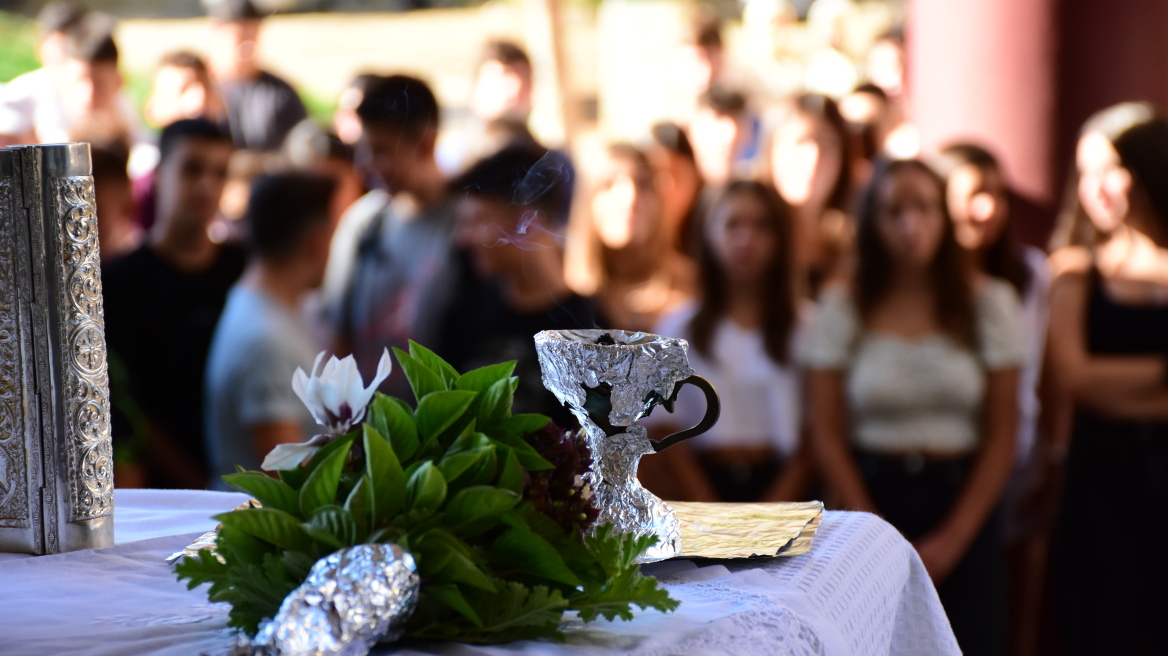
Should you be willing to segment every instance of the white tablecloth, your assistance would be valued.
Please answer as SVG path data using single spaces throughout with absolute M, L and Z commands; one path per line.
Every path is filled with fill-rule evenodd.
M 889 524 L 869 514 L 828 512 L 809 554 L 784 558 L 697 565 L 685 560 L 648 565 L 646 571 L 659 577 L 682 606 L 674 613 L 640 612 L 634 621 L 569 625 L 566 643 L 526 642 L 490 647 L 449 644 L 430 644 L 377 650 L 380 654 L 472 656 L 598 654 L 674 655 L 908 655 L 933 656 L 960 653 L 932 584 L 914 550 Z M 0 553 L 0 655 L 82 654 L 108 656 L 223 654 L 231 641 L 224 606 L 208 603 L 203 589 L 188 591 L 163 559 L 215 525 L 210 516 L 237 506 L 244 495 L 211 492 L 119 490 L 116 496 L 116 547 L 40 557 Z

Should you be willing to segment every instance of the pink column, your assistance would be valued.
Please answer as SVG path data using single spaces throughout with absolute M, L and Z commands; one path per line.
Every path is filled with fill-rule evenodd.
M 1040 203 L 1049 203 L 1057 196 L 1055 175 L 1052 164 L 1056 126 L 1052 122 L 1056 100 L 1056 57 L 1055 0 L 911 0 L 906 28 L 909 84 L 909 110 L 920 131 L 922 147 L 926 153 L 960 138 L 988 145 L 1003 161 L 1008 176 L 1021 194 Z

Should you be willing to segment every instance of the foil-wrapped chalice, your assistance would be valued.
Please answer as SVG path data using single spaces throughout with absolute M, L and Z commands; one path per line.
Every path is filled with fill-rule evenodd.
M 678 556 L 681 552 L 680 524 L 676 513 L 664 501 L 641 486 L 636 475 L 641 456 L 654 453 L 707 431 L 717 420 L 720 408 L 716 392 L 707 380 L 695 374 L 688 364 L 686 341 L 642 332 L 593 329 L 539 332 L 535 337 L 545 387 L 579 419 L 594 460 L 587 478 L 599 509 L 598 523 L 612 522 L 619 531 L 658 536 L 658 543 L 643 553 L 637 562 L 652 562 Z M 708 406 L 702 421 L 694 427 L 655 441 L 649 439 L 645 428 L 636 423 L 660 404 L 671 413 L 679 389 L 689 382 L 704 392 Z

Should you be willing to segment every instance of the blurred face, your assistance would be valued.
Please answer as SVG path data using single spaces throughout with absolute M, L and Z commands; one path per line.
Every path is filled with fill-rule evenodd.
M 722 184 L 730 178 L 734 158 L 745 131 L 734 116 L 719 114 L 708 108 L 701 108 L 695 112 L 690 125 L 690 132 L 697 162 L 703 177 L 714 184 Z
M 665 147 L 656 147 L 649 153 L 657 174 L 658 187 L 660 191 L 663 223 L 672 230 L 679 229 L 699 193 L 699 175 L 692 161 Z
M 592 218 L 595 229 L 602 243 L 608 248 L 617 250 L 646 243 L 651 238 L 660 208 L 660 202 L 654 185 L 653 171 L 625 159 L 612 159 L 608 174 L 592 198 Z
M 159 220 L 191 228 L 207 227 L 216 215 L 228 176 L 228 166 L 234 149 L 230 143 L 200 139 L 185 139 L 180 141 L 164 161 L 159 164 L 155 174 L 155 181 L 158 197 Z
M 1112 232 L 1122 224 L 1130 209 L 1133 180 L 1131 173 L 1121 165 L 1119 156 L 1107 138 L 1097 132 L 1083 136 L 1077 144 L 1076 161 L 1079 175 L 1078 192 L 1080 201 L 1087 215 L 1098 230 L 1105 234 Z
M 124 83 L 115 63 L 109 62 L 97 62 L 91 63 L 76 59 L 67 59 L 62 66 L 62 92 L 67 106 L 78 115 L 86 115 L 95 112 L 110 111 L 115 107 L 118 94 Z
M 378 176 L 391 194 L 410 190 L 412 178 L 411 174 L 424 154 L 426 147 L 422 138 L 406 136 L 399 131 L 388 127 L 377 125 L 364 126 L 358 145 L 358 159 L 359 163 Z
M 877 200 L 876 231 L 892 261 L 911 268 L 924 269 L 931 265 L 937 254 L 945 228 L 942 191 L 930 176 L 921 170 L 903 169 L 897 173 L 885 179 L 880 187 Z
M 768 217 L 766 207 L 760 199 L 749 193 L 736 193 L 723 200 L 712 212 L 706 237 L 718 262 L 730 284 L 757 284 L 777 254 L 780 245 L 773 224 L 773 219 Z
M 881 99 L 871 93 L 853 92 L 839 100 L 838 108 L 844 119 L 850 123 L 867 126 L 882 122 L 887 111 L 887 107 Z
M 1007 189 L 1001 173 L 998 169 L 985 169 L 972 165 L 963 165 L 951 174 L 947 187 L 947 205 L 954 224 L 956 239 L 962 247 L 976 252 L 995 244 L 1002 234 L 1006 226 L 1008 202 Z
M 781 196 L 793 206 L 826 203 L 841 173 L 843 165 L 843 146 L 839 137 L 825 121 L 817 120 L 802 114 L 794 114 L 777 129 L 771 151 L 771 162 L 773 181 Z
M 524 65 L 510 66 L 498 61 L 486 61 L 479 69 L 471 101 L 472 111 L 481 118 L 489 120 L 507 117 L 521 119 L 526 119 L 531 110 L 531 70 Z
M 459 202 L 457 213 L 456 243 L 468 253 L 478 274 L 485 279 L 522 273 L 521 247 L 525 234 L 519 234 L 523 217 L 516 217 L 516 212 L 520 210 L 514 206 L 478 196 L 469 195 Z
M 199 117 L 206 114 L 208 95 L 207 90 L 199 80 L 193 69 L 166 66 L 159 69 L 155 75 L 152 90 L 145 109 L 148 118 L 155 126 L 165 126 L 178 120 Z
M 261 23 L 258 19 L 230 22 L 212 21 L 211 42 L 211 57 L 224 71 L 230 71 L 232 75 L 245 76 L 252 74 L 257 70 L 258 39 Z

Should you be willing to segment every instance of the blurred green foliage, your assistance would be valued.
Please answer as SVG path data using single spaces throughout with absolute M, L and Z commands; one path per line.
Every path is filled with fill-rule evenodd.
M 35 51 L 38 30 L 35 22 L 20 15 L 7 12 L 0 12 L 0 82 L 6 82 L 19 75 L 38 68 L 39 64 Z
M 321 125 L 331 128 L 334 114 L 336 109 L 337 102 L 336 98 L 312 92 L 301 88 L 299 94 L 306 107 L 309 117 L 315 122 Z

